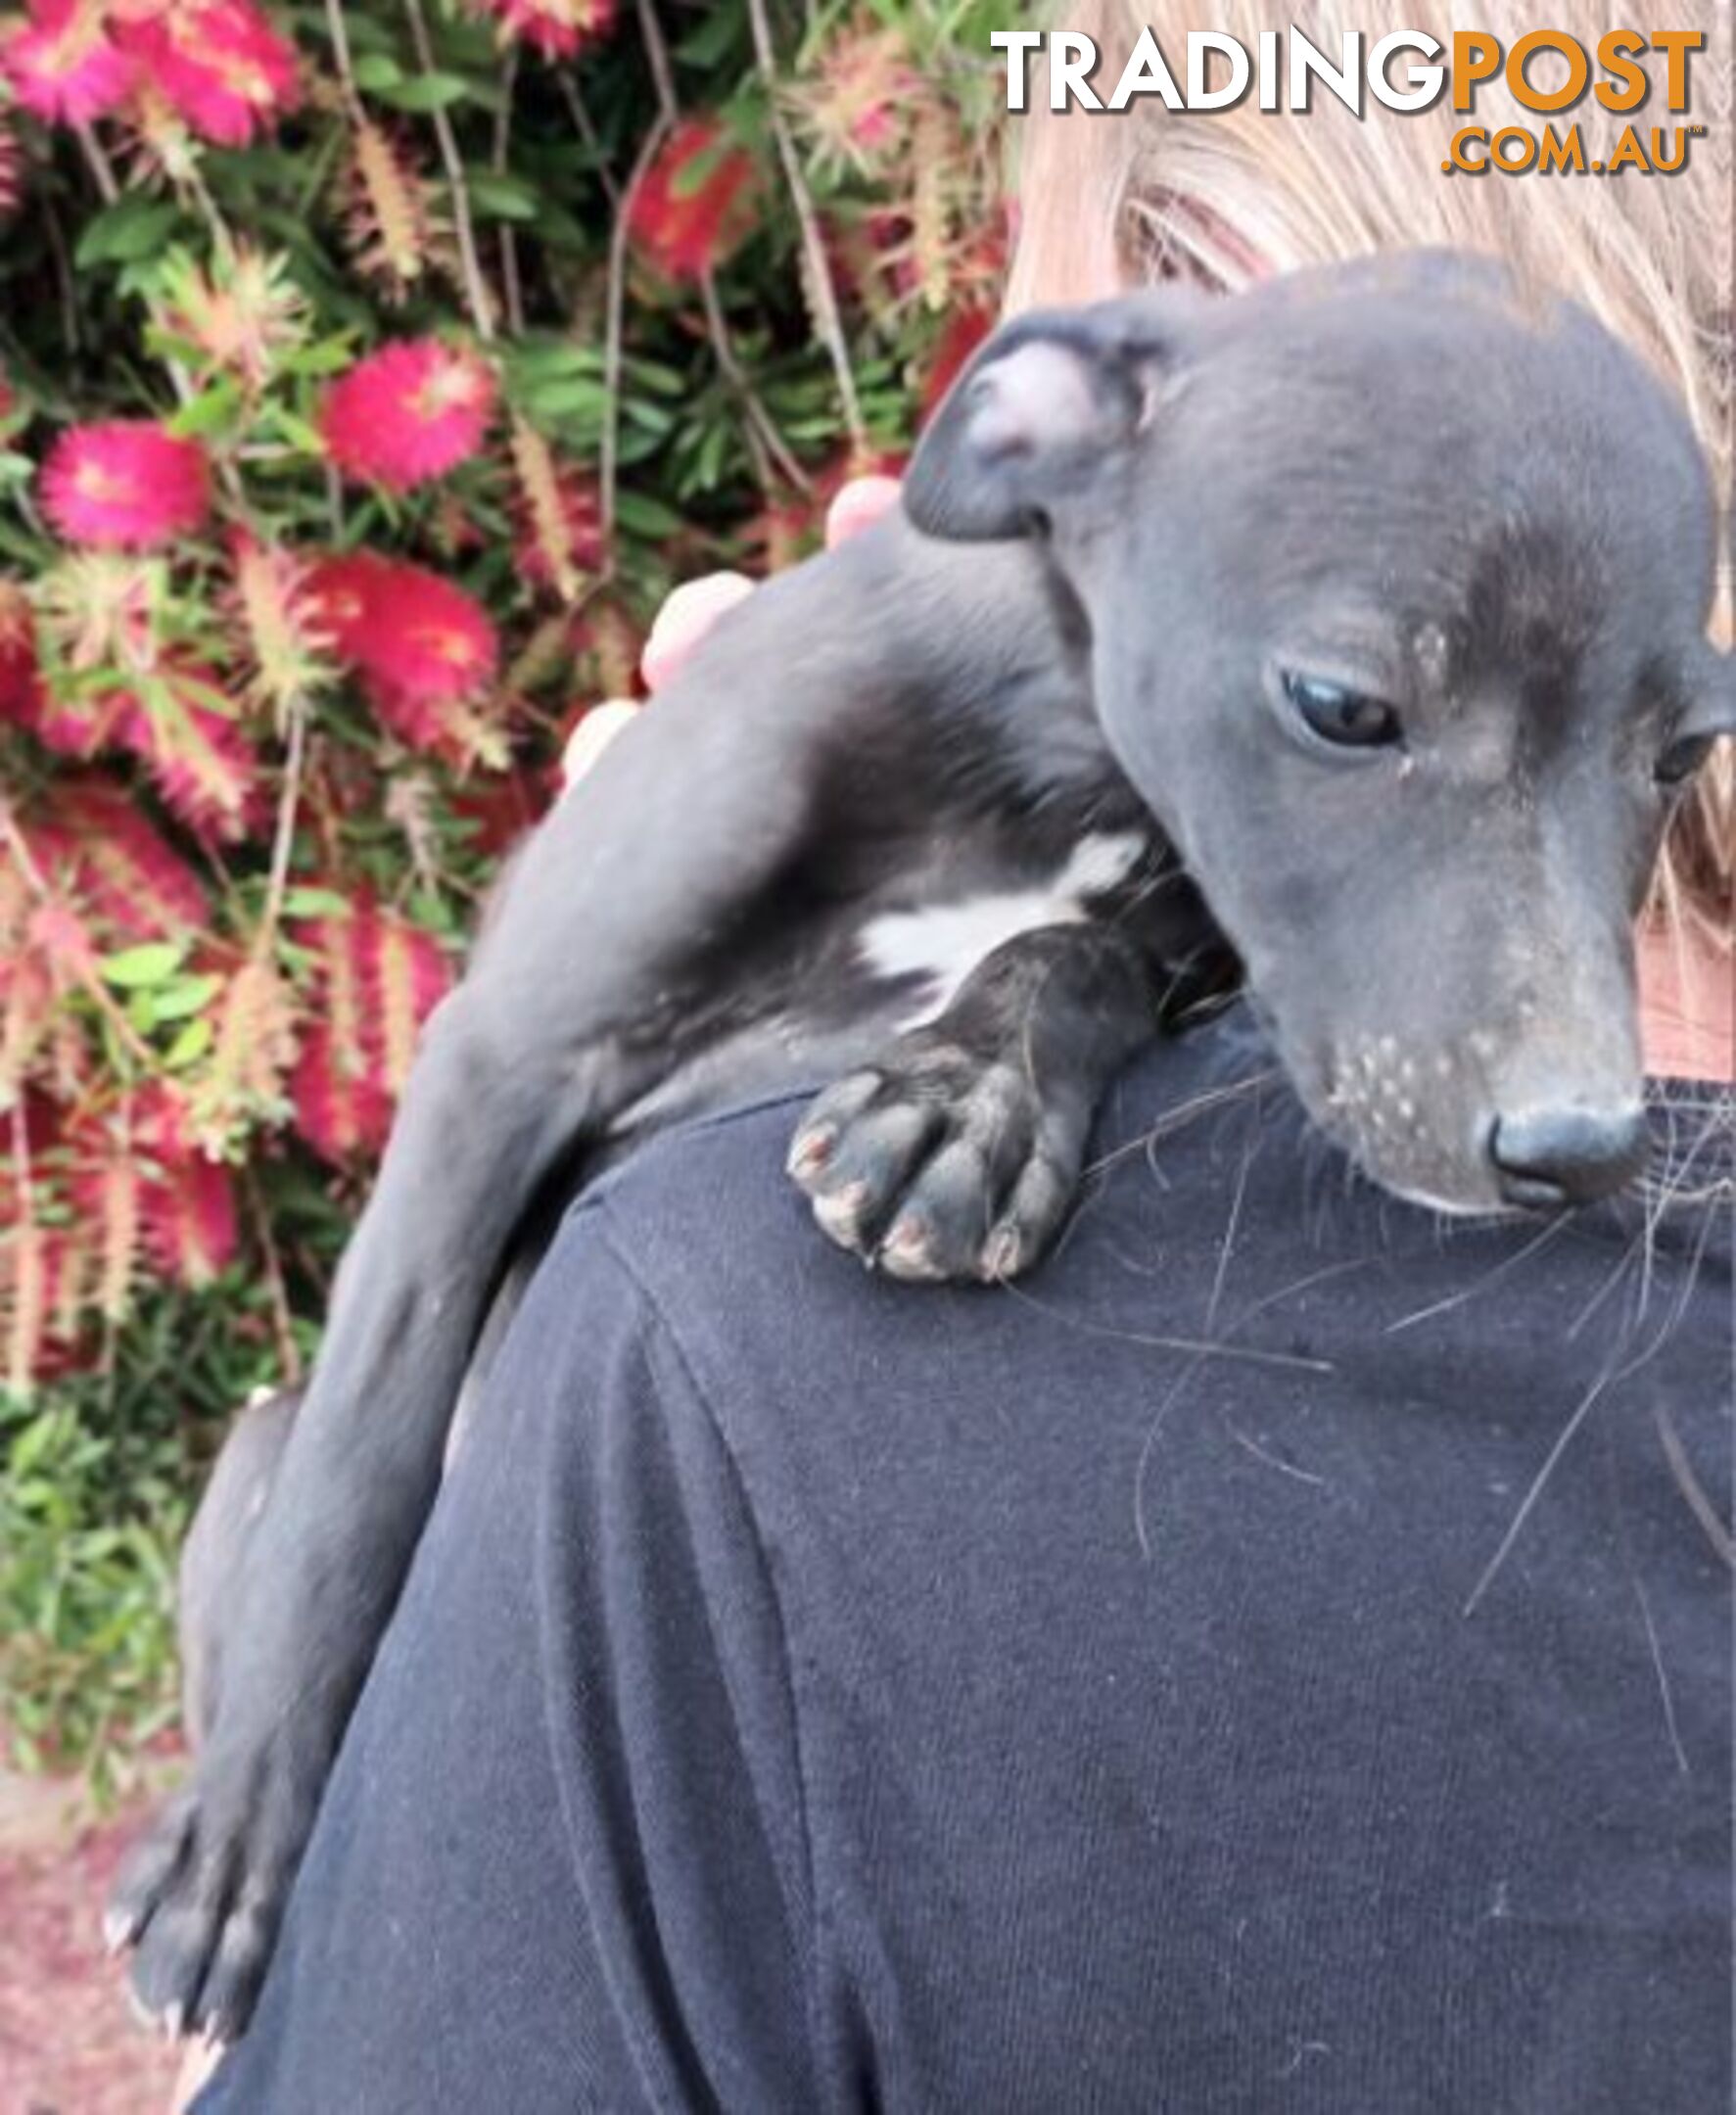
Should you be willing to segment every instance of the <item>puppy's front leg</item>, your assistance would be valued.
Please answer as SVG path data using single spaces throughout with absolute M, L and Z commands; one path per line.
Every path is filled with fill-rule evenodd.
M 233 2037 L 248 2017 L 334 1754 L 438 1486 L 445 1438 L 486 1302 L 531 1198 L 554 1165 L 665 1075 L 679 1053 L 680 1009 L 696 973 L 727 959 L 734 923 L 802 850 L 828 764 L 887 713 L 960 686 L 952 663 L 983 661 L 982 683 L 1000 681 L 1013 628 L 990 615 L 981 653 L 944 616 L 934 563 L 912 567 L 909 528 L 890 526 L 764 588 L 723 623 L 689 672 L 622 736 L 526 847 L 467 977 L 430 1021 L 376 1188 L 341 1267 L 327 1336 L 246 1563 L 214 1713 L 190 1790 L 173 1804 L 124 1871 L 110 1912 L 111 1941 L 134 1945 L 133 1985 L 143 2004 L 174 2027 Z M 1039 671 L 1053 659 L 1040 634 L 1026 648 Z
M 1041 927 L 1015 936 L 984 959 L 937 1019 L 897 1036 L 878 1059 L 819 1097 L 795 1135 L 788 1166 L 828 1238 L 898 1277 L 912 1280 L 1005 1279 L 1032 1265 L 1055 1238 L 1077 1192 L 1093 1117 L 1104 1089 L 1129 1058 L 1158 1032 L 1177 974 L 1126 925 L 1083 921 Z

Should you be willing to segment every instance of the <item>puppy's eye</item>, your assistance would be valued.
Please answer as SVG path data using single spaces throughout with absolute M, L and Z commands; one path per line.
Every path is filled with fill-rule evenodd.
M 1671 788 L 1683 785 L 1697 774 L 1711 753 L 1715 737 L 1710 734 L 1684 736 L 1673 741 L 1664 750 L 1654 769 L 1655 779 L 1661 786 Z
M 1285 696 L 1313 734 L 1332 745 L 1348 748 L 1373 748 L 1391 745 L 1400 739 L 1402 728 L 1395 708 L 1382 699 L 1329 680 L 1286 670 L 1282 679 Z

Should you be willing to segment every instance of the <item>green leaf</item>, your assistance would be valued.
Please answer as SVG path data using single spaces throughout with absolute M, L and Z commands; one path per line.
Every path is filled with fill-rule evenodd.
M 687 201 L 697 196 L 728 158 L 737 151 L 737 143 L 725 132 L 688 157 L 675 173 L 670 183 L 670 195 L 677 200 Z
M 155 1015 L 158 1022 L 176 1020 L 200 1012 L 222 988 L 223 979 L 213 973 L 180 979 L 154 997 Z
M 186 957 L 186 945 L 178 943 L 158 942 L 139 945 L 107 958 L 99 965 L 104 980 L 119 990 L 143 989 L 166 983 L 179 969 Z
M 166 245 L 169 233 L 181 220 L 180 209 L 172 203 L 155 199 L 144 193 L 133 193 L 100 212 L 86 224 L 74 251 L 74 264 L 81 269 L 104 263 L 129 262 L 158 256 Z
M 190 1066 L 210 1049 L 214 1037 L 214 1029 L 210 1017 L 202 1015 L 188 1022 L 174 1039 L 164 1057 L 164 1062 L 169 1070 L 178 1070 Z
M 399 86 L 404 80 L 402 70 L 396 59 L 383 52 L 366 52 L 353 59 L 352 73 L 356 87 L 364 93 L 376 93 Z
M 681 516 L 673 509 L 640 494 L 622 491 L 616 494 L 616 514 L 620 525 L 633 535 L 652 540 L 667 538 L 680 533 L 686 526 Z
M 467 181 L 472 204 L 481 217 L 526 223 L 538 220 L 541 210 L 539 196 L 534 187 L 509 174 L 485 170 L 470 172 Z
M 315 427 L 281 406 L 272 408 L 270 422 L 280 437 L 291 445 L 317 459 L 323 458 L 325 450 L 323 438 Z
M 231 379 L 223 379 L 205 389 L 168 421 L 168 431 L 177 438 L 189 439 L 205 436 L 231 424 L 244 403 L 243 393 L 238 383 Z
M 709 11 L 698 27 L 680 41 L 676 53 L 684 64 L 699 69 L 715 69 L 737 47 L 744 44 L 743 24 L 738 11 L 717 6 Z
M 283 899 L 283 913 L 288 916 L 305 918 L 349 917 L 352 907 L 349 900 L 336 892 L 312 886 L 289 888 Z
M 408 78 L 394 86 L 384 87 L 376 91 L 381 101 L 396 109 L 412 114 L 425 114 L 447 108 L 472 94 L 472 84 L 462 76 L 436 71 Z

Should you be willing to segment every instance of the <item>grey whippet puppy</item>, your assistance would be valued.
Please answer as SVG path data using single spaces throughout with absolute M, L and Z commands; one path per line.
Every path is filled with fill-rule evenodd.
M 894 519 L 757 590 L 534 835 L 461 984 L 430 1020 L 377 1186 L 340 1269 L 327 1336 L 305 1400 L 237 1442 L 258 1457 L 216 1482 L 263 1501 L 227 1563 L 223 1620 L 202 1654 L 204 1740 L 193 1776 L 124 1871 L 110 1916 L 141 2001 L 178 2026 L 233 2036 L 247 2019 L 336 1748 L 436 1492 L 448 1427 L 503 1270 L 540 1197 L 558 1198 L 627 1139 L 729 1099 L 843 1072 L 799 1128 L 790 1165 L 829 1237 L 908 1278 L 1004 1277 L 1035 1259 L 1068 1208 L 1101 1089 L 1175 1002 L 1239 964 L 1280 1059 L 1314 1121 L 1382 1184 L 1442 1209 L 1558 1208 L 1619 1187 L 1645 1150 L 1631 933 L 1676 790 L 1733 713 L 1723 665 L 1707 643 L 1716 524 L 1708 476 L 1683 414 L 1658 381 L 1581 310 L 1519 297 L 1493 270 L 1435 256 L 1319 271 L 1218 303 L 1163 291 L 1014 321 L 974 358 L 921 440 Z

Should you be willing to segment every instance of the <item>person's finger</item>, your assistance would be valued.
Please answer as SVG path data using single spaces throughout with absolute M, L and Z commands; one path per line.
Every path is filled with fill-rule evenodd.
M 751 591 L 755 583 L 739 573 L 723 571 L 679 586 L 664 602 L 653 624 L 641 657 L 640 672 L 648 688 L 653 692 L 669 681 L 713 624 Z
M 900 480 L 882 475 L 872 475 L 854 479 L 842 487 L 834 496 L 827 510 L 824 532 L 825 547 L 832 548 L 879 520 L 897 504 L 900 491 Z
M 568 738 L 562 757 L 562 771 L 565 787 L 569 789 L 593 767 L 603 752 L 640 709 L 634 701 L 624 699 L 604 700 L 586 712 Z

